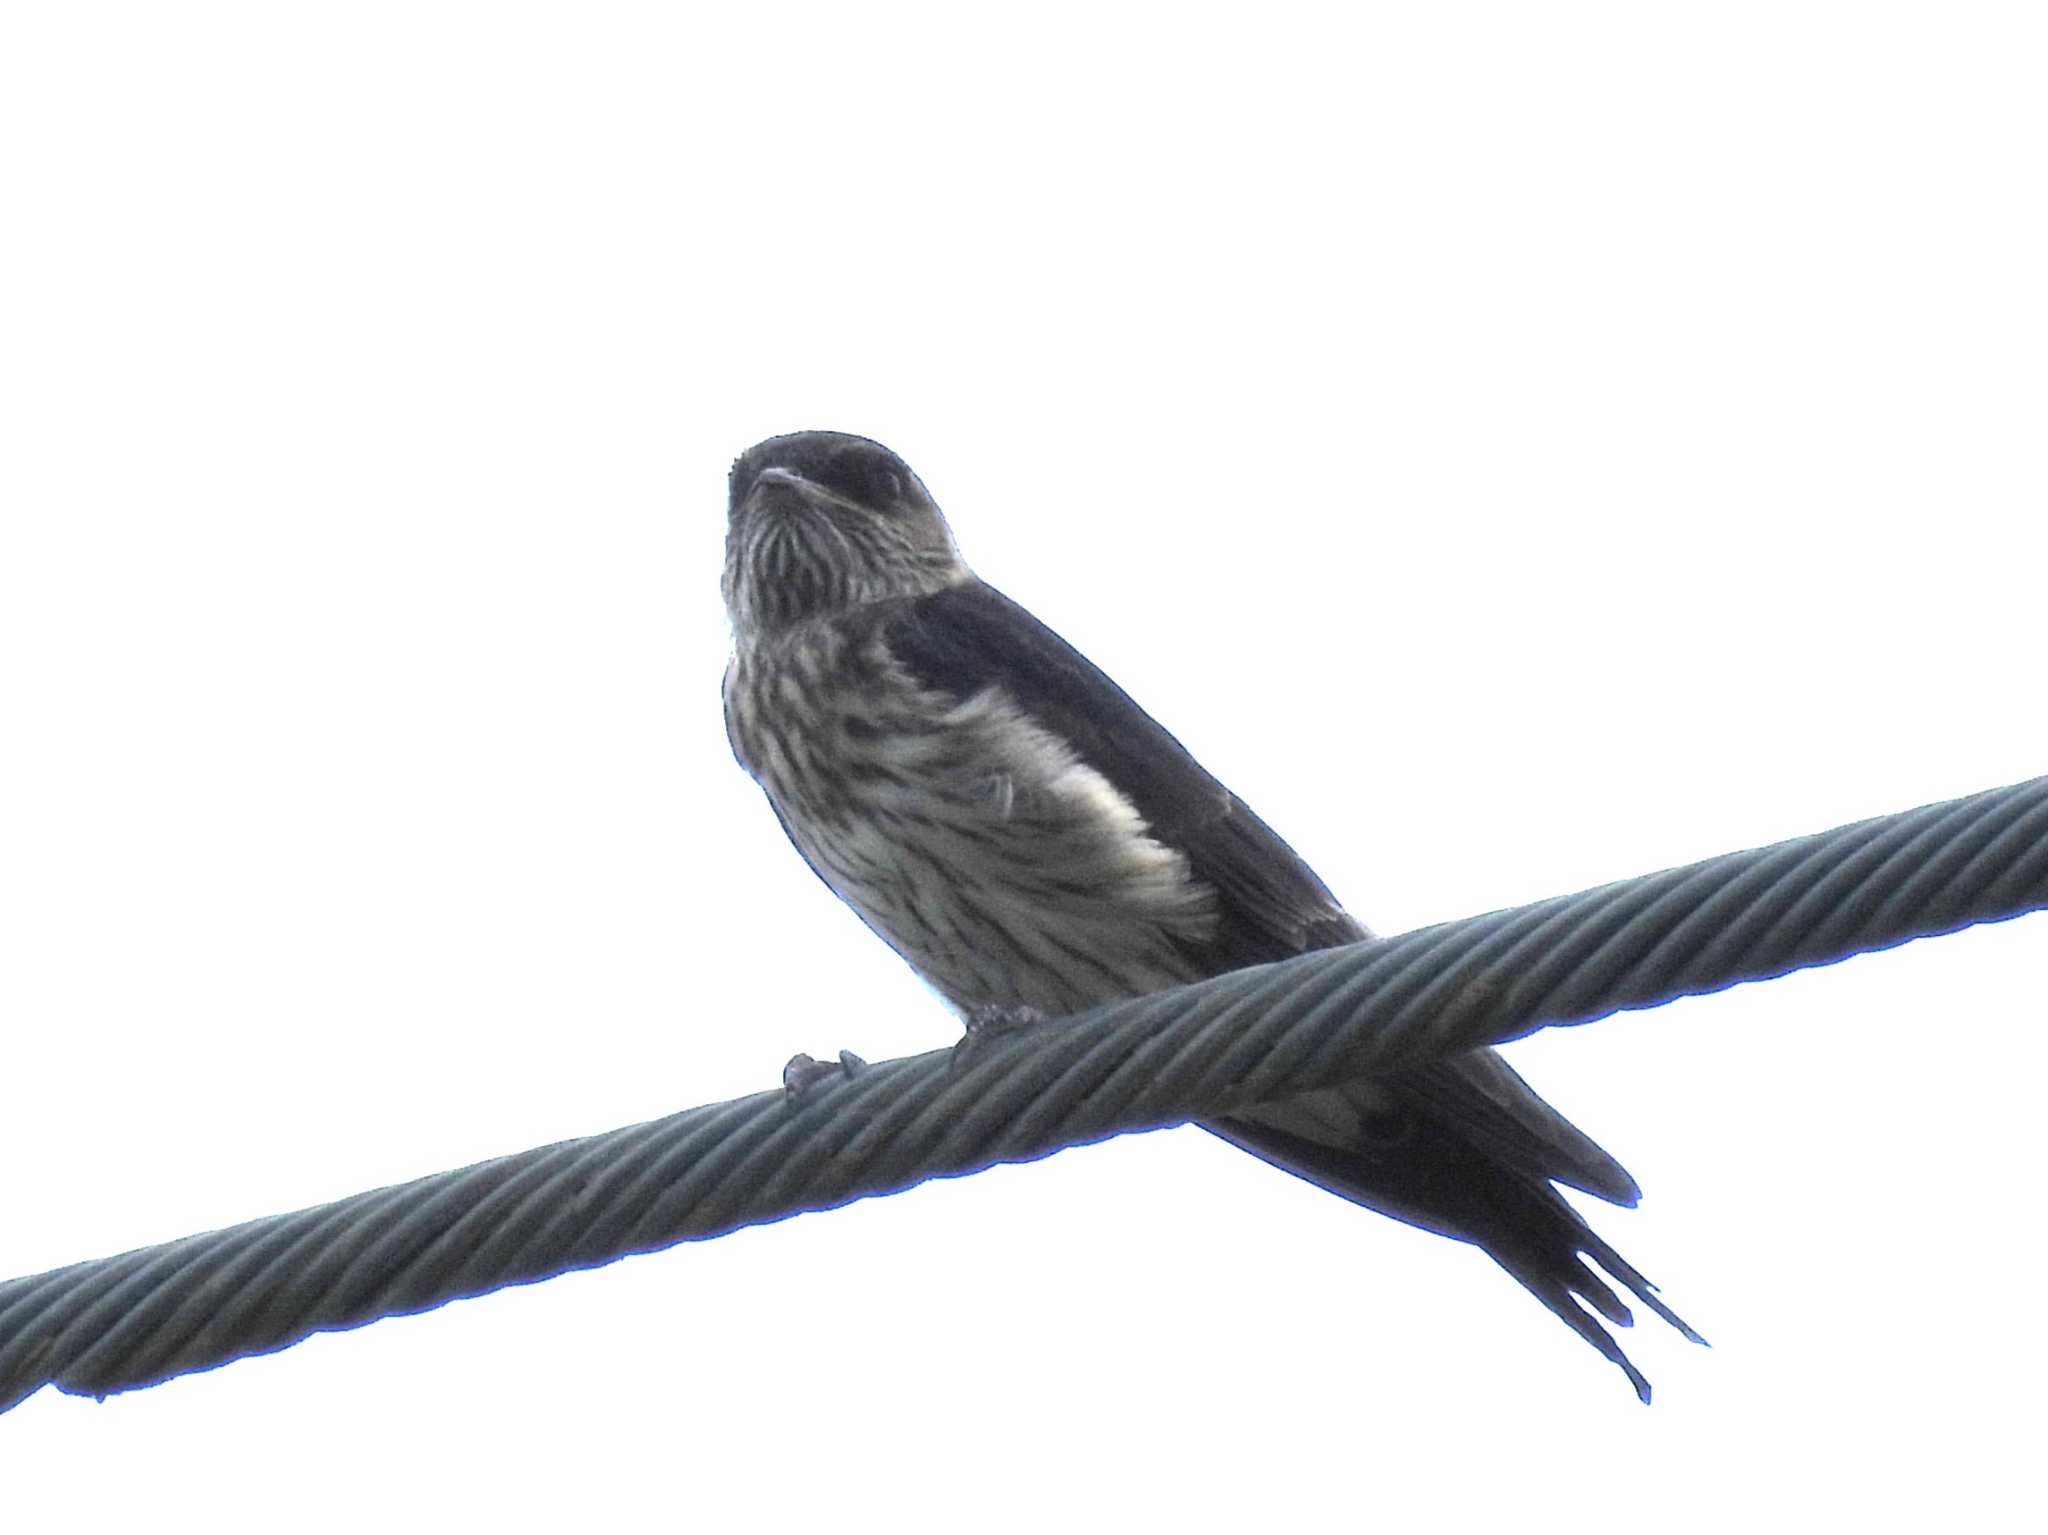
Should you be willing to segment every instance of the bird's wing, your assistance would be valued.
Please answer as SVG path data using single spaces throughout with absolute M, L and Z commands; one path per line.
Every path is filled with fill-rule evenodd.
M 1202 972 L 1211 974 L 1372 936 L 1337 901 L 1300 857 L 1105 674 L 1029 612 L 984 583 L 972 583 L 891 605 L 884 637 L 890 653 L 927 689 L 963 699 L 996 686 L 1037 725 L 1060 738 L 1132 803 L 1157 841 L 1186 853 L 1197 876 L 1217 890 L 1221 919 L 1217 934 L 1196 958 Z
M 1405 1221 L 1476 1243 L 1627 1374 L 1647 1401 L 1648 1385 L 1578 1298 L 1611 1321 L 1626 1324 L 1628 1311 L 1581 1259 L 1588 1254 L 1636 1296 L 1690 1336 L 1695 1336 L 1549 1184 L 1554 1179 L 1622 1204 L 1634 1204 L 1640 1191 L 1622 1165 L 1535 1094 L 1495 1051 L 1483 1050 L 1261 1106 L 1207 1127 L 1296 1175 Z M 1218 931 L 1190 952 L 1201 973 L 1213 974 L 1370 937 L 1297 854 L 1101 671 L 1029 612 L 981 582 L 878 607 L 882 639 L 894 659 L 925 689 L 964 701 L 994 687 L 1041 728 L 1061 738 L 1133 804 L 1156 839 L 1186 855 L 1193 874 L 1217 892 Z
M 997 686 L 1038 725 L 1064 740 L 1133 804 L 1157 840 L 1184 853 L 1195 876 L 1216 890 L 1219 919 L 1216 931 L 1190 953 L 1201 974 L 1217 974 L 1370 937 L 1294 850 L 1101 670 L 1024 608 L 983 582 L 975 582 L 886 606 L 882 636 L 891 654 L 925 688 L 961 699 Z M 1397 1075 L 1405 1096 L 1427 1105 L 1468 1137 L 1512 1163 L 1618 1203 L 1634 1204 L 1640 1189 L 1618 1162 L 1542 1100 L 1492 1051 Z

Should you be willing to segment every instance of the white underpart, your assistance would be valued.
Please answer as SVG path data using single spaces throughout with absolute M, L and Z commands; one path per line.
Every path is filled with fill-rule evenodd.
M 1184 856 L 1153 838 L 1136 808 L 1101 773 L 1077 761 L 1071 747 L 1033 722 L 994 687 L 959 704 L 935 736 L 900 736 L 876 743 L 890 759 L 890 777 L 874 786 L 841 854 L 877 872 L 860 895 L 842 891 L 936 987 L 958 1005 L 1025 1005 L 1056 1013 L 1189 979 L 1193 973 L 1176 941 L 1198 941 L 1214 929 L 1214 893 L 1193 879 Z
M 888 713 L 848 733 L 836 719 L 794 707 L 803 687 L 793 674 L 751 676 L 744 659 L 733 680 L 779 718 L 781 741 L 762 739 L 753 767 L 807 858 L 832 887 L 956 1007 L 1027 1006 L 1054 1014 L 1196 978 L 1181 944 L 1206 939 L 1217 924 L 1215 892 L 1193 878 L 1184 855 L 1154 839 L 1131 800 L 994 686 L 950 706 L 901 676 L 903 701 L 921 700 L 919 724 L 944 709 L 942 728 L 892 728 Z M 793 734 L 799 719 L 816 722 Z

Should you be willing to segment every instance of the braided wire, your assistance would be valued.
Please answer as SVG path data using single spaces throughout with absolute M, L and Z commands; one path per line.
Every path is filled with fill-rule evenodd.
M 1549 900 L 1244 971 L 993 1036 L 960 1054 L 939 1050 L 829 1077 L 800 1094 L 770 1091 L 297 1211 L 0 1284 L 0 1411 L 46 1385 L 101 1397 L 341 1329 L 644 1252 L 1125 1133 L 1215 1116 L 1290 1093 L 1785 972 L 2048 906 L 2048 777 Z

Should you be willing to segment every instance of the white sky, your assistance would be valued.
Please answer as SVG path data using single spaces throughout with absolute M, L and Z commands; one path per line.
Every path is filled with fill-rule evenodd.
M 977 566 L 1097 659 L 1301 850 L 1364 919 L 1395 932 L 2048 771 L 2040 682 L 2044 384 L 2043 35 L 2033 8 L 1757 5 L 977 10 L 402 5 L 10 7 L 0 28 L 0 731 L 1 1275 L 37 1271 L 768 1086 L 793 1050 L 897 1055 L 950 1041 L 950 1016 L 802 867 L 722 738 L 718 580 L 726 465 L 761 435 L 818 426 L 877 435 L 920 469 Z M 1515 1062 L 1639 1175 L 1647 1203 L 1595 1221 L 1718 1346 L 1697 1351 L 1653 1323 L 1624 1340 L 1659 1389 L 1654 1409 L 1478 1254 L 1341 1205 L 1192 1131 L 1140 1137 L 336 1336 L 102 1405 L 45 1392 L 0 1421 L 9 1527 L 196 1522 L 221 1530 L 672 1524 L 717 1528 L 1511 1527 L 2008 1526 L 2037 1501 L 2043 923 L 2039 916 L 1523 1045 Z

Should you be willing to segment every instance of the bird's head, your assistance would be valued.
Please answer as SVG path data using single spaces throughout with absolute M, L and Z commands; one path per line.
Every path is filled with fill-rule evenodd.
M 801 432 L 766 439 L 736 460 L 730 478 L 729 523 L 722 591 L 735 632 L 744 639 L 883 599 L 927 594 L 971 579 L 942 516 L 920 480 L 896 454 L 870 439 L 835 432 Z

